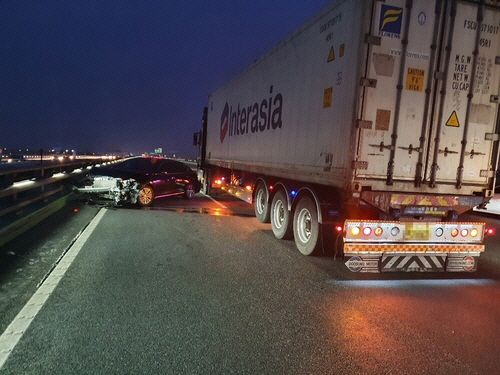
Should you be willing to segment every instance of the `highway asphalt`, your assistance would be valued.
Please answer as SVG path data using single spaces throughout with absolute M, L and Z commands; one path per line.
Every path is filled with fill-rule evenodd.
M 192 202 L 175 201 L 149 210 L 127 208 L 102 210 L 82 205 L 77 212 L 69 210 L 60 214 L 67 219 L 54 228 L 44 227 L 57 238 L 67 231 L 59 249 L 69 246 L 67 268 L 63 275 L 57 267 L 50 276 L 59 274 L 57 284 L 9 354 L 0 374 L 467 374 L 497 374 L 500 363 L 497 352 L 500 345 L 500 266 L 498 240 L 489 240 L 490 253 L 482 259 L 484 267 L 475 274 L 414 274 L 362 275 L 350 273 L 343 263 L 328 256 L 303 257 L 295 249 L 292 241 L 276 241 L 269 226 L 247 215 L 228 215 L 225 211 L 199 210 L 200 206 L 221 207 L 204 197 L 198 197 Z M 24 292 L 11 296 L 22 308 L 30 297 L 44 273 L 41 266 L 30 279 L 16 288 Z M 17 285 L 13 274 L 26 272 L 13 266 L 5 270 L 4 284 Z M 9 319 L 1 319 L 4 328 L 17 313 L 12 305 L 4 310 Z M 84 227 L 86 239 L 74 244 L 73 239 Z M 49 267 L 59 255 L 53 254 L 44 264 Z M 77 256 L 72 250 L 79 247 Z

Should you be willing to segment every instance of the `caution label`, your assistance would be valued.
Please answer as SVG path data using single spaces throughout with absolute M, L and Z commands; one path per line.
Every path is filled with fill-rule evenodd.
M 335 54 L 333 46 L 330 49 L 328 56 L 327 62 L 331 62 L 331 61 L 335 60 Z
M 345 48 L 345 44 L 341 44 L 339 50 L 339 56 L 342 57 L 344 56 Z
M 331 87 L 324 89 L 323 102 L 323 108 L 326 108 L 331 107 L 332 100 L 332 96 L 333 88 Z
M 457 114 L 456 115 L 456 111 L 453 111 L 449 118 L 448 119 L 445 126 L 458 127 L 460 126 Z
M 406 90 L 415 91 L 421 92 L 423 90 L 424 78 L 425 71 L 423 69 L 409 68 L 408 68 L 407 72 L 407 76 L 405 88 Z

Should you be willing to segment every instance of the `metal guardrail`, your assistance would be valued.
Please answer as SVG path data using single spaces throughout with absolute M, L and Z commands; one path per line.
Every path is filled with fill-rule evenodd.
M 72 190 L 72 186 L 85 176 L 85 171 L 95 165 L 110 161 L 103 158 L 101 159 L 83 159 L 59 161 L 43 161 L 6 164 L 2 163 L 0 167 L 0 246 L 7 242 L 24 231 L 32 227 L 51 214 L 64 206 L 68 200 Z

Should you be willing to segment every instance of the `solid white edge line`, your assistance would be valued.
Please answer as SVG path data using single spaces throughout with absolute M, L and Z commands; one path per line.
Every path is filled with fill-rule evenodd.
M 210 196 L 202 192 L 202 194 L 210 199 L 222 208 L 225 209 L 229 209 L 226 206 L 216 200 Z
M 106 212 L 106 209 L 101 209 L 80 236 L 74 243 L 52 272 L 34 294 L 6 329 L 0 337 L 0 371 L 19 341 L 44 304 L 50 296 L 81 249 Z

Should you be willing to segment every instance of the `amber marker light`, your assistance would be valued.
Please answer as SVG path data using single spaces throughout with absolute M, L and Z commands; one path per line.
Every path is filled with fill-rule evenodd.
M 356 236 L 358 236 L 360 233 L 361 232 L 359 227 L 355 226 L 351 228 L 351 235 Z
M 477 237 L 477 236 L 479 233 L 479 231 L 475 228 L 473 228 L 470 233 L 470 236 L 473 237 Z
M 376 229 L 375 227 L 374 234 L 377 236 L 381 236 L 383 233 L 383 229 L 381 227 L 377 227 Z
M 459 233 L 459 230 L 456 228 L 454 228 L 451 232 L 451 236 L 453 237 L 457 237 Z

